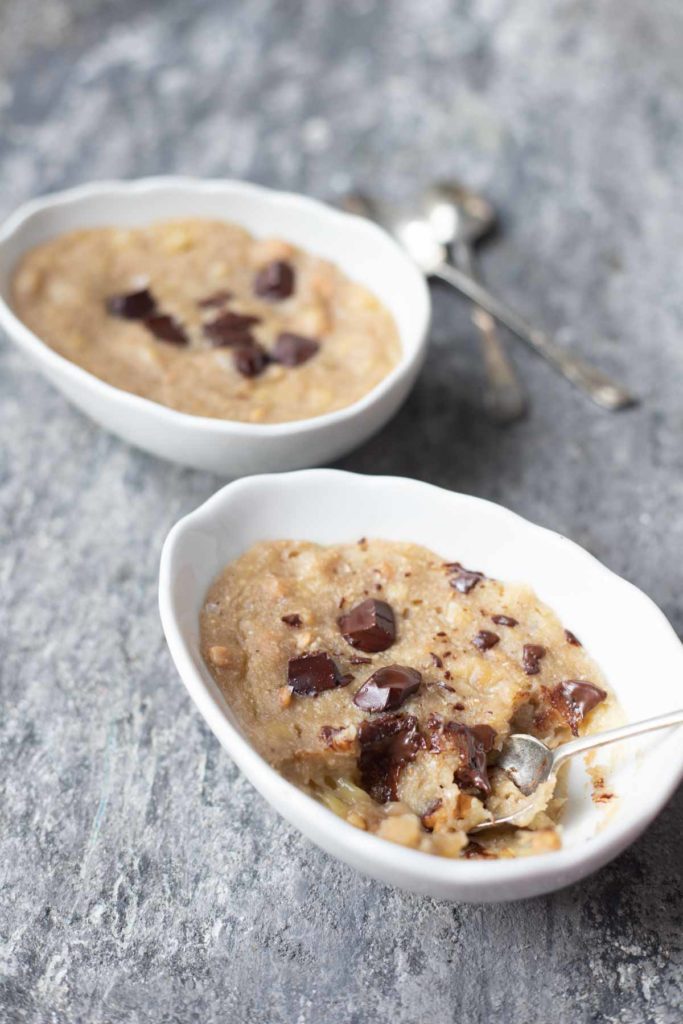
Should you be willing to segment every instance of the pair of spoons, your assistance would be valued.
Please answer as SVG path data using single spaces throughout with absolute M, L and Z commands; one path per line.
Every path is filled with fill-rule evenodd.
M 340 204 L 346 211 L 369 218 L 384 227 L 405 249 L 425 274 L 446 281 L 475 304 L 473 319 L 480 332 L 487 381 L 484 397 L 485 408 L 492 419 L 501 424 L 511 423 L 525 415 L 528 405 L 527 396 L 513 365 L 498 336 L 495 321 L 503 324 L 562 375 L 604 409 L 614 411 L 635 404 L 634 396 L 598 369 L 572 354 L 498 298 L 482 283 L 476 271 L 475 244 L 492 231 L 495 221 L 494 209 L 486 200 L 456 182 L 442 182 L 428 188 L 412 209 L 392 208 L 359 192 L 348 194 Z M 453 254 L 456 263 L 449 262 L 449 249 Z

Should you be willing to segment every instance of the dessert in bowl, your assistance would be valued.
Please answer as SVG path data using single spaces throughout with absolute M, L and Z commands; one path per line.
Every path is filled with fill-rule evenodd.
M 558 818 L 564 802 L 552 777 L 529 800 L 494 763 L 507 736 L 517 732 L 531 733 L 553 748 L 575 735 L 603 727 L 618 711 L 600 671 L 577 639 L 527 586 L 505 584 L 417 545 L 363 537 L 351 544 L 319 545 L 297 540 L 259 541 L 226 567 L 211 586 L 201 614 L 202 657 L 251 742 L 272 766 L 351 824 L 408 847 L 447 857 L 488 858 L 524 856 L 561 848 Z M 469 830 L 522 809 L 518 825 L 468 842 Z
M 6 223 L 0 234 L 0 324 L 67 396 L 106 427 L 133 443 L 163 457 L 227 475 L 285 469 L 334 459 L 379 429 L 404 400 L 422 364 L 429 318 L 429 296 L 423 277 L 397 245 L 381 229 L 315 201 L 238 182 L 164 178 L 86 186 L 27 204 Z
M 553 742 L 578 730 L 607 728 L 616 713 L 634 721 L 680 704 L 674 683 L 683 663 L 680 644 L 660 612 L 646 598 L 575 545 L 488 502 L 407 480 L 358 477 L 326 470 L 247 480 L 229 486 L 174 528 L 163 551 L 160 587 L 162 620 L 176 665 L 198 706 L 225 747 L 264 796 L 290 821 L 329 852 L 384 881 L 455 899 L 498 900 L 534 895 L 579 879 L 614 856 L 646 826 L 681 777 L 683 762 L 674 734 L 628 741 L 588 765 L 572 765 L 562 791 L 545 795 L 535 814 L 546 815 L 503 837 L 468 839 L 467 828 L 514 796 L 496 781 L 495 747 L 520 715 Z M 406 756 L 395 773 L 396 759 L 385 755 L 398 736 Z

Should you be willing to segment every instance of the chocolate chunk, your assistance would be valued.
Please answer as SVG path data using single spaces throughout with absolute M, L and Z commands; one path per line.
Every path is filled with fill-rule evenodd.
M 565 628 L 565 638 L 569 644 L 578 647 L 582 647 L 582 644 L 578 638 L 569 630 Z
M 396 636 L 395 620 L 392 608 L 385 602 L 369 598 L 338 618 L 338 626 L 345 639 L 350 645 L 367 653 L 375 653 L 386 650 L 394 643 Z
M 574 735 L 578 735 L 578 727 L 589 712 L 607 697 L 607 692 L 589 682 L 578 680 L 565 680 L 556 685 L 551 692 L 550 698 L 553 705 L 558 712 L 566 721 Z
M 288 332 L 284 332 L 279 334 L 272 352 L 273 359 L 280 364 L 290 367 L 296 367 L 306 362 L 318 352 L 320 344 L 317 340 Z
M 499 643 L 500 638 L 497 634 L 487 630 L 482 630 L 476 634 L 472 641 L 473 645 L 480 651 L 485 651 L 490 649 Z
M 131 293 L 112 296 L 107 300 L 106 307 L 110 315 L 133 320 L 143 320 L 153 315 L 156 310 L 156 302 L 149 289 L 145 288 Z
M 512 628 L 518 625 L 518 620 L 512 617 L 502 614 L 500 614 L 491 616 L 493 622 L 500 625 Z
M 476 571 L 466 569 L 458 562 L 446 564 L 446 568 L 451 578 L 449 581 L 451 587 L 464 594 L 468 594 L 478 583 L 486 578 L 483 573 Z
M 534 644 L 525 644 L 523 648 L 522 663 L 525 674 L 530 675 L 537 675 L 540 671 L 540 662 L 545 656 L 547 652 L 545 646 Z
M 159 340 L 169 343 L 181 345 L 188 344 L 189 340 L 182 326 L 176 319 L 169 315 L 160 314 L 146 317 L 144 321 L 145 327 Z
M 401 771 L 405 765 L 413 761 L 418 751 L 424 747 L 424 742 L 417 729 L 417 719 L 412 715 L 384 715 L 378 719 L 362 721 L 358 728 L 360 751 L 358 762 L 362 786 L 376 802 L 384 803 L 398 798 L 397 789 Z
M 323 691 L 346 685 L 351 681 L 351 676 L 342 676 L 337 666 L 330 656 L 324 652 L 316 652 L 289 659 L 288 668 L 288 683 L 293 692 L 301 696 L 316 696 Z
M 359 665 L 372 664 L 372 659 L 359 656 L 351 656 L 348 660 L 350 665 Z
M 250 328 L 261 321 L 258 316 L 245 315 L 227 311 L 215 319 L 203 325 L 203 333 L 214 347 L 225 346 L 242 346 L 255 344 Z
M 284 261 L 273 261 L 262 268 L 256 275 L 254 282 L 254 292 L 260 297 L 272 300 L 279 300 L 287 298 L 291 295 L 294 289 L 295 274 L 292 266 Z
M 205 309 L 217 308 L 224 305 L 233 297 L 231 292 L 227 290 L 222 290 L 197 301 L 197 304 L 200 308 Z
M 427 728 L 429 736 L 429 749 L 434 752 L 455 752 L 458 756 L 461 765 L 454 771 L 454 781 L 463 789 L 474 789 L 486 796 L 490 794 L 491 788 L 487 772 L 486 754 L 493 748 L 496 732 L 489 725 L 478 725 L 470 728 L 461 723 L 450 721 L 444 723 L 439 715 L 431 714 L 427 722 Z
M 421 674 L 417 670 L 397 664 L 381 668 L 371 675 L 355 694 L 353 700 L 357 707 L 369 712 L 388 711 L 396 710 L 404 703 L 407 698 L 418 691 L 422 680 Z
M 268 353 L 259 345 L 255 343 L 251 345 L 244 345 L 234 348 L 233 353 L 233 359 L 235 367 L 239 373 L 245 377 L 250 378 L 260 375 L 266 368 L 270 361 Z
M 293 627 L 297 628 L 301 626 L 303 622 L 302 617 L 298 614 L 294 613 L 292 614 L 288 614 L 281 617 L 281 621 L 287 625 Z

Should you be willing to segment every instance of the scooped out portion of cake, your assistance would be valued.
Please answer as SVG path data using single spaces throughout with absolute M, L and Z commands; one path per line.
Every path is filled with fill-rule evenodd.
M 326 546 L 288 540 L 259 542 L 226 568 L 210 588 L 200 618 L 203 657 L 253 746 L 287 778 L 351 824 L 408 847 L 448 857 L 517 857 L 560 848 L 561 783 L 551 778 L 530 798 L 523 795 L 495 762 L 504 741 L 512 732 L 529 732 L 553 747 L 582 732 L 596 731 L 614 703 L 601 674 L 580 643 L 526 585 L 502 583 L 411 543 L 361 539 L 357 543 Z M 516 827 L 467 838 L 474 825 L 526 808 Z

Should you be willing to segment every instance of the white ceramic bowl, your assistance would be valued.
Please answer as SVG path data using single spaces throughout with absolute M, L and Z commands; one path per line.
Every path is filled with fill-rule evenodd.
M 165 459 L 230 477 L 314 465 L 336 459 L 371 436 L 397 411 L 413 384 L 423 361 L 430 315 L 429 294 L 423 275 L 395 242 L 383 231 L 366 220 L 337 211 L 315 200 L 238 181 L 164 177 L 130 182 L 94 183 L 32 201 L 21 207 L 0 229 L 0 326 L 36 363 L 41 372 L 75 404 L 97 422 L 130 443 Z M 132 226 L 185 215 L 234 221 L 258 237 L 276 235 L 337 264 L 348 276 L 369 288 L 388 308 L 397 321 L 403 352 L 399 364 L 367 395 L 346 408 L 311 419 L 279 424 L 252 424 L 187 415 L 113 387 L 54 352 L 13 314 L 8 302 L 11 275 L 19 258 L 30 248 L 66 231 L 97 226 Z
M 618 799 L 607 806 L 593 804 L 583 764 L 573 764 L 562 851 L 519 860 L 488 861 L 448 860 L 403 848 L 350 826 L 281 777 L 247 742 L 202 660 L 199 647 L 198 617 L 208 586 L 223 566 L 259 539 L 292 538 L 328 543 L 351 541 L 366 536 L 417 542 L 434 550 L 446 560 L 456 559 L 503 580 L 528 582 L 582 641 L 604 670 L 625 711 L 627 720 L 638 720 L 682 706 L 683 648 L 663 615 L 645 594 L 611 572 L 577 545 L 490 502 L 406 479 L 359 476 L 331 470 L 312 470 L 280 476 L 255 477 L 229 484 L 172 529 L 163 548 L 160 573 L 160 609 L 163 626 L 175 664 L 190 694 L 215 735 L 256 788 L 278 812 L 326 851 L 381 881 L 435 896 L 468 901 L 502 901 L 544 893 L 575 882 L 606 863 L 639 835 L 665 803 L 683 775 L 682 731 L 674 729 L 620 744 L 608 780 Z

